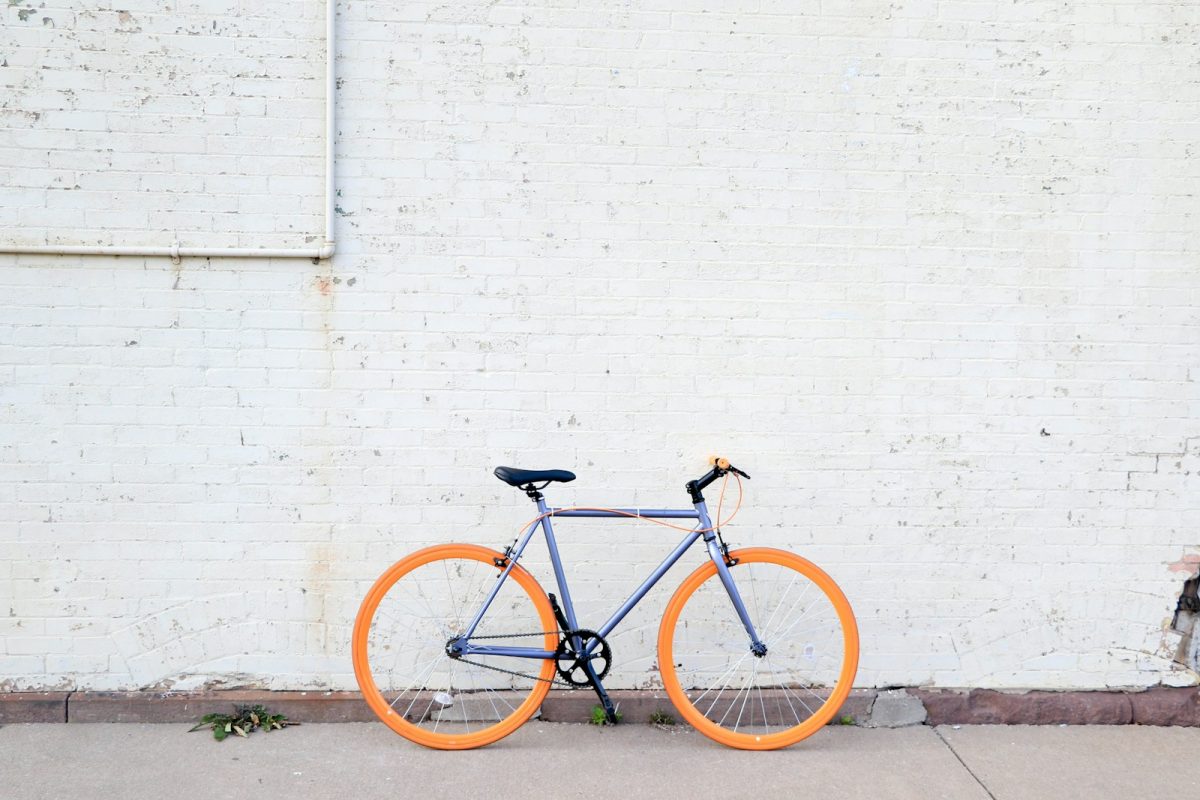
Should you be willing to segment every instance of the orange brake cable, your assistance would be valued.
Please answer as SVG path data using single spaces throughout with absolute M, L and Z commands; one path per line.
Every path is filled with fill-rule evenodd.
M 531 519 L 523 525 L 518 533 L 525 531 L 546 517 L 566 511 L 594 511 L 607 512 L 614 515 L 644 520 L 666 527 L 688 532 L 705 533 L 720 529 L 724 525 L 729 523 L 736 515 L 740 509 L 743 497 L 743 490 L 741 478 L 735 473 L 730 472 L 725 474 L 718 500 L 717 513 L 717 523 L 711 527 L 703 529 L 690 528 L 655 518 L 624 510 L 604 507 L 582 506 L 576 506 L 547 511 Z M 730 473 L 734 476 L 737 482 L 738 490 L 737 501 L 733 510 L 728 517 L 722 520 L 720 516 L 724 496 Z

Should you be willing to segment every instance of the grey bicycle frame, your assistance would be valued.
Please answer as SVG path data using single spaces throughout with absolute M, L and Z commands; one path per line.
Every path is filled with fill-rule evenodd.
M 543 530 L 558 589 L 560 593 L 562 611 L 571 630 L 579 628 L 550 519 L 554 516 L 567 517 L 592 517 L 628 519 L 631 514 L 642 518 L 695 519 L 697 524 L 597 631 L 601 637 L 606 637 L 679 559 L 698 538 L 703 537 L 711 559 L 749 638 L 749 647 L 764 648 L 731 575 L 704 501 L 696 502 L 693 509 L 655 509 L 623 508 L 610 511 L 550 508 L 540 496 L 536 505 L 541 515 L 529 528 L 507 556 L 507 563 L 492 589 L 462 635 L 456 639 L 461 656 L 484 655 L 539 659 L 555 659 L 556 652 L 536 648 L 481 645 L 470 644 L 470 640 L 493 601 L 538 528 Z M 600 643 L 594 639 L 586 650 L 590 654 Z

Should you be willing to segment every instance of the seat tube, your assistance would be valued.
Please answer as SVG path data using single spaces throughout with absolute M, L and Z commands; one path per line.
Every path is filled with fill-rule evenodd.
M 544 515 L 541 519 L 541 523 L 560 596 L 562 610 L 569 626 L 573 631 L 579 627 L 577 622 L 573 605 L 555 538 L 550 520 L 549 509 L 543 498 L 538 498 L 537 505 L 540 513 Z
M 752 648 L 756 651 L 760 648 L 766 649 L 758 635 L 726 562 L 716 534 L 708 513 L 705 503 L 702 499 L 694 504 L 699 515 L 701 529 L 705 530 L 704 539 L 710 557 L 716 567 L 718 575 L 749 637 Z

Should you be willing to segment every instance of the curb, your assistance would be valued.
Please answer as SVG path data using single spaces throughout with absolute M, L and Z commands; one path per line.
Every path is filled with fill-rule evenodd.
M 897 723 L 893 707 L 875 709 L 877 699 L 918 701 L 925 711 L 924 724 L 1121 725 L 1125 724 L 1200 727 L 1200 688 L 1155 687 L 1139 691 L 1050 691 L 944 690 L 917 688 L 891 690 L 855 689 L 830 723 L 888 727 L 919 723 L 919 717 L 910 716 Z M 0 724 L 61 722 L 82 723 L 194 723 L 201 715 L 232 706 L 261 704 L 295 721 L 315 723 L 370 722 L 376 719 L 357 692 L 217 690 L 188 692 L 101 692 L 97 691 L 0 693 Z M 647 723 L 656 712 L 678 716 L 662 690 L 615 690 L 610 693 L 626 722 Z M 588 722 L 597 700 L 590 691 L 552 692 L 542 704 L 541 718 L 550 722 Z
M 1068 691 L 1064 692 L 1032 691 L 1017 693 L 978 689 L 958 691 L 915 689 L 909 691 L 922 701 L 928 713 L 927 724 L 1011 724 L 1044 725 L 1057 724 L 1080 725 L 1098 724 L 1109 725 L 1133 724 L 1159 726 L 1200 726 L 1200 688 L 1153 687 L 1142 691 Z
M 272 713 L 281 713 L 296 722 L 365 722 L 377 719 L 357 692 L 226 690 L 190 692 L 72 692 L 66 700 L 65 719 L 72 723 L 111 723 L 115 722 L 156 723 L 196 722 L 204 713 L 230 710 L 234 706 L 259 704 L 269 707 Z
M 61 723 L 67 721 L 67 699 L 70 692 L 38 692 L 0 693 L 0 723 Z

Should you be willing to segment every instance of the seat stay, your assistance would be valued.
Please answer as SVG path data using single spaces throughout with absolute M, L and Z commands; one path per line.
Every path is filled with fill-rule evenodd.
M 508 576 L 516 566 L 519 559 L 539 525 L 540 520 L 532 523 L 517 544 L 507 556 L 507 562 L 488 595 L 460 638 L 464 641 L 469 639 L 474 633 L 491 604 L 495 599 Z

